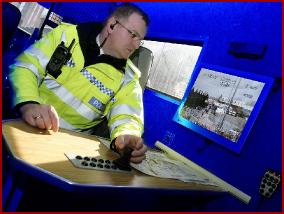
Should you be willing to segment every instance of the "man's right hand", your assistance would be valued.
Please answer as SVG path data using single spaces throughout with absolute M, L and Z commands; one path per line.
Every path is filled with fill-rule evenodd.
M 59 118 L 57 113 L 54 107 L 50 105 L 42 104 L 35 104 L 29 103 L 24 105 L 19 109 L 21 113 L 23 120 L 27 122 L 29 124 L 34 127 L 37 127 L 41 129 L 47 129 L 47 130 L 51 129 L 55 132 L 57 132 L 59 128 Z

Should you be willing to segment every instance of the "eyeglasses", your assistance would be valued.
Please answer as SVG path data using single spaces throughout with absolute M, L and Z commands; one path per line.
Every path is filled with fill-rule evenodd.
M 138 34 L 134 32 L 125 26 L 117 20 L 115 21 L 122 26 L 126 31 L 127 29 L 127 31 L 130 35 L 133 40 L 135 41 L 139 41 L 140 46 L 143 45 L 144 42 L 142 37 L 141 39 L 139 35 L 136 35 Z

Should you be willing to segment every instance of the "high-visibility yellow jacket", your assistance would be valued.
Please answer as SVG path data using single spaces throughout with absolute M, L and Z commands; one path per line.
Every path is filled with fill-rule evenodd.
M 138 136 L 141 136 L 143 131 L 143 112 L 142 91 L 139 83 L 140 71 L 128 58 L 125 73 L 118 70 L 110 64 L 102 63 L 93 64 L 84 68 L 84 57 L 79 42 L 78 33 L 75 25 L 63 23 L 22 53 L 11 67 L 9 77 L 14 92 L 13 103 L 14 106 L 27 101 L 34 101 L 43 104 L 50 104 L 54 106 L 60 118 L 60 127 L 76 131 L 84 131 L 89 130 L 101 122 L 105 115 L 108 120 L 108 124 L 112 140 L 118 136 L 126 134 Z M 71 50 L 72 56 L 70 60 L 61 69 L 62 73 L 56 79 L 46 72 L 46 67 L 56 47 L 63 41 L 68 48 L 74 38 L 75 42 Z

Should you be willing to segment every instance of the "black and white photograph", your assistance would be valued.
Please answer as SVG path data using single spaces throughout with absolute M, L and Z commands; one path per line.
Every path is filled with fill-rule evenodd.
M 256 103 L 263 88 L 265 83 L 244 78 L 207 69 L 208 68 L 202 68 L 180 113 L 180 116 L 190 121 L 222 136 L 234 142 L 237 142 Z

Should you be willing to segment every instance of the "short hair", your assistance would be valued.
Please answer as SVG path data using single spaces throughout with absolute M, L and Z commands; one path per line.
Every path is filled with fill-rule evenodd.
M 134 13 L 136 13 L 142 16 L 142 18 L 145 22 L 146 26 L 148 26 L 150 21 L 148 15 L 141 9 L 135 5 L 130 3 L 125 3 L 115 8 L 115 10 L 111 13 L 110 17 L 115 17 L 119 19 L 120 18 L 127 18 L 133 14 Z

